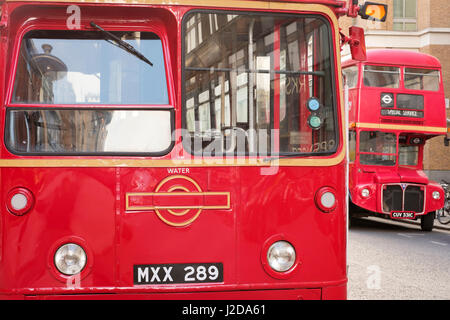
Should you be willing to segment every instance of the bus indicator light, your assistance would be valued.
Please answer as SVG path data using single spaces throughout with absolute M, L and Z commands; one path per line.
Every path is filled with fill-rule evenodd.
M 336 207 L 337 204 L 335 192 L 331 187 L 322 187 L 317 191 L 315 199 L 316 204 L 321 211 L 325 212 L 329 212 L 333 211 Z
M 11 190 L 8 194 L 6 204 L 9 211 L 14 215 L 21 216 L 28 212 L 33 206 L 34 202 L 34 198 L 32 193 L 28 189 L 24 188 L 16 188 Z

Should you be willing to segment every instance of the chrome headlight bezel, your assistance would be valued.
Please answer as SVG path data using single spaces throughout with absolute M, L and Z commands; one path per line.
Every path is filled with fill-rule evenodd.
M 57 270 L 62 274 L 68 276 L 72 276 L 81 273 L 86 266 L 87 262 L 87 256 L 86 252 L 79 244 L 73 243 L 65 243 L 58 248 L 55 252 L 54 257 L 54 264 Z
M 295 264 L 296 260 L 296 254 L 295 249 L 292 244 L 284 240 L 280 240 L 282 241 L 277 241 L 272 244 L 267 251 L 267 261 L 269 265 L 274 271 L 279 272 L 286 272 L 290 270 Z
M 439 200 L 441 197 L 441 195 L 439 191 L 433 191 L 432 194 L 432 198 L 435 200 Z

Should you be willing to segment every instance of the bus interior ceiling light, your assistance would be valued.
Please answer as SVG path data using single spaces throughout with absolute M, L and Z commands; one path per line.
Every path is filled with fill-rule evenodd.
M 270 246 L 267 252 L 267 259 L 270 266 L 274 271 L 281 272 L 285 272 L 289 270 L 294 264 L 296 259 L 296 255 L 294 247 L 290 243 L 286 241 L 277 241 Z
M 82 247 L 77 244 L 73 243 L 67 243 L 59 247 L 54 256 L 55 265 L 58 271 L 66 275 L 74 275 L 80 273 L 84 268 L 86 264 L 87 258 L 86 254 Z

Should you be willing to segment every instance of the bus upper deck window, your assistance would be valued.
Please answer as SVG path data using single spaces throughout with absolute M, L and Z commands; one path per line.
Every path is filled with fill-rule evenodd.
M 349 89 L 354 88 L 357 86 L 358 78 L 358 66 L 352 66 L 344 69 L 343 68 L 343 73 L 346 77 L 346 84 L 347 84 Z
M 15 80 L 12 102 L 23 104 L 109 104 L 128 105 L 169 104 L 164 59 L 161 41 L 156 34 L 148 32 L 113 32 L 116 36 L 129 43 L 152 62 L 152 66 L 114 44 L 103 33 L 96 31 L 56 31 L 34 30 L 26 34 L 22 40 Z
M 409 89 L 420 90 L 437 91 L 439 90 L 440 78 L 438 70 L 427 69 L 411 68 L 405 68 L 405 88 Z
M 364 68 L 364 86 L 372 87 L 393 88 L 399 88 L 400 74 L 400 68 L 396 67 L 385 66 L 365 65 Z

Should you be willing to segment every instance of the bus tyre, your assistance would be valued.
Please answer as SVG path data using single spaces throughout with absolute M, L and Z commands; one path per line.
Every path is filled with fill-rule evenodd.
M 435 212 L 433 211 L 434 212 L 429 212 L 428 214 L 421 216 L 421 227 L 422 231 L 432 231 L 434 223 L 435 216 Z

